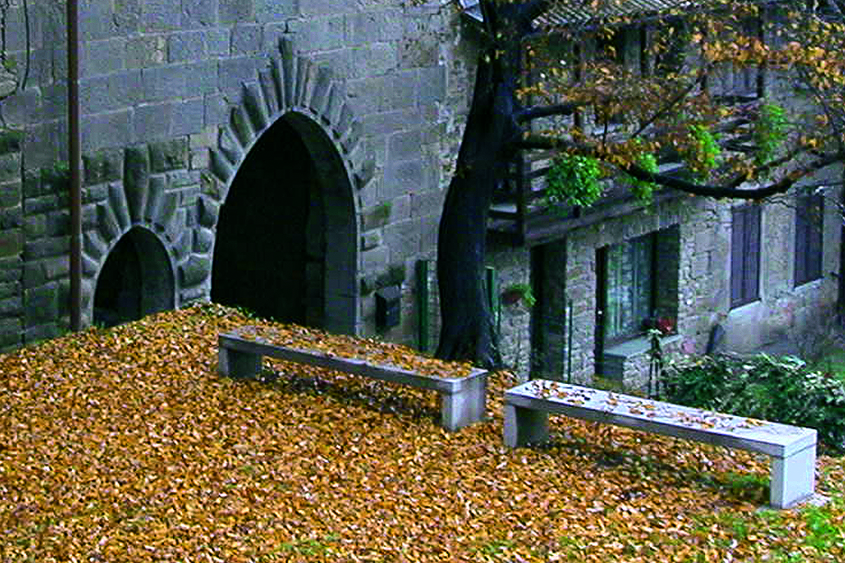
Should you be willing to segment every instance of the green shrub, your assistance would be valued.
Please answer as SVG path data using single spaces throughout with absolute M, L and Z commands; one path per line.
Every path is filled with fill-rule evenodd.
M 845 450 L 845 384 L 830 374 L 809 369 L 803 361 L 791 356 L 775 357 L 764 354 L 744 358 L 723 354 L 714 356 L 689 357 L 681 359 L 667 366 L 662 375 L 662 398 L 674 403 L 727 413 L 817 429 L 820 441 L 827 447 L 837 450 Z

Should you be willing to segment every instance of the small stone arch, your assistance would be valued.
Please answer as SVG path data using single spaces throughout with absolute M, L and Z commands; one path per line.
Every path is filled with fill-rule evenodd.
M 94 289 L 92 317 L 94 324 L 111 326 L 138 319 L 150 314 L 174 308 L 176 291 L 174 272 L 166 248 L 152 231 L 144 227 L 134 226 L 119 238 L 108 253 L 97 275 Z
M 374 163 L 361 142 L 361 126 L 347 103 L 343 83 L 334 79 L 330 70 L 294 54 L 290 41 L 281 41 L 279 56 L 270 58 L 268 67 L 258 72 L 256 81 L 243 84 L 243 102 L 232 109 L 229 123 L 220 128 L 217 145 L 211 152 L 211 171 L 219 183 L 219 189 L 200 198 L 199 221 L 204 228 L 217 230 L 220 212 L 238 173 L 253 148 L 281 122 L 297 133 L 317 168 L 323 209 L 325 244 L 321 326 L 333 332 L 357 333 L 359 328 L 358 279 L 359 202 L 357 193 L 372 180 Z
M 105 198 L 88 209 L 93 225 L 86 230 L 83 236 L 82 265 L 82 319 L 85 326 L 94 322 L 96 295 L 103 271 L 110 259 L 114 257 L 109 268 L 125 266 L 127 276 L 138 276 L 134 291 L 138 300 L 139 317 L 178 306 L 179 280 L 176 275 L 177 249 L 185 247 L 191 239 L 191 231 L 184 229 L 184 213 L 178 210 L 178 194 L 167 192 L 164 180 L 159 177 L 150 177 L 148 147 L 132 147 L 124 150 L 124 181 L 109 184 Z M 106 271 L 106 278 L 117 274 Z M 104 324 L 113 324 L 100 316 Z M 104 297 L 101 293 L 100 300 L 102 306 Z M 106 314 L 113 320 L 115 315 Z

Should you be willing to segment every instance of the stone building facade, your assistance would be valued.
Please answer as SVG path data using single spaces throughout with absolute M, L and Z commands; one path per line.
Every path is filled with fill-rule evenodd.
M 438 222 L 470 98 L 477 37 L 450 5 L 409 6 L 394 0 L 358 2 L 275 0 L 185 0 L 179 1 L 91 0 L 81 5 L 81 90 L 83 174 L 83 324 L 109 324 L 208 299 L 241 305 L 286 321 L 418 345 L 421 324 L 434 325 L 426 347 L 436 340 L 436 306 L 423 319 L 417 263 L 435 259 Z M 643 345 L 639 336 L 610 348 L 595 346 L 600 250 L 654 232 L 663 261 L 661 294 L 675 327 L 665 346 L 689 352 L 703 352 L 715 324 L 724 327 L 723 346 L 747 351 L 802 328 L 835 302 L 839 231 L 833 206 L 825 207 L 823 276 L 801 285 L 794 282 L 795 210 L 772 203 L 763 208 L 759 298 L 734 308 L 730 301 L 731 209 L 727 204 L 688 198 L 669 199 L 649 208 L 630 209 L 538 245 L 515 245 L 490 240 L 488 262 L 495 268 L 498 290 L 531 285 L 538 302 L 531 309 L 522 301 L 502 304 L 498 318 L 505 361 L 520 373 L 588 380 L 598 364 L 617 365 L 616 377 L 632 386 L 642 385 Z M 27 19 L 17 2 L 7 16 L 6 51 L 27 65 L 28 83 L 0 105 L 0 348 L 7 350 L 60 334 L 68 328 L 69 220 L 66 170 L 59 164 L 67 159 L 66 38 L 63 3 L 32 4 Z M 378 295 L 386 287 L 399 287 L 400 311 L 397 326 L 381 326 L 377 319 Z

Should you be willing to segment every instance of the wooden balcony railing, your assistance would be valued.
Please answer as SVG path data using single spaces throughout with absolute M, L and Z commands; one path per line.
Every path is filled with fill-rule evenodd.
M 642 203 L 636 200 L 625 185 L 609 185 L 603 197 L 593 205 L 587 208 L 561 204 L 550 206 L 545 200 L 545 178 L 550 168 L 554 151 L 525 151 L 510 164 L 508 177 L 495 195 L 488 214 L 488 232 L 490 236 L 516 246 L 544 244 L 560 238 L 573 229 L 595 223 L 611 217 L 634 212 L 642 208 Z M 678 196 L 679 192 L 665 188 L 654 192 L 654 201 L 661 201 Z M 670 173 L 681 168 L 680 163 L 668 163 L 661 166 L 661 171 Z

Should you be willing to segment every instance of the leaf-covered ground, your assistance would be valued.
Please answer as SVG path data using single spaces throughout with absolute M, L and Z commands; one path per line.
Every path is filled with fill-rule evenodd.
M 465 561 L 692 561 L 845 561 L 843 460 L 821 457 L 817 490 L 835 498 L 827 507 L 777 512 L 757 510 L 767 500 L 768 461 L 753 455 L 554 417 L 552 447 L 509 450 L 502 445 L 501 392 L 514 382 L 506 372 L 492 376 L 487 422 L 451 434 L 438 427 L 437 395 L 278 362 L 261 381 L 238 382 L 216 375 L 217 333 L 253 321 L 215 305 L 165 313 L 110 330 L 91 330 L 0 357 L 0 561 L 66 562 Z

